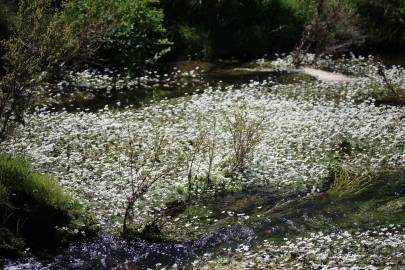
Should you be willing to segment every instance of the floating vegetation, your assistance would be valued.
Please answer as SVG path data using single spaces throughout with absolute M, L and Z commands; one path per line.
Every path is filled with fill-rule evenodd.
M 179 82 L 180 77 L 203 81 L 197 94 L 160 99 L 138 108 L 125 103 L 104 106 L 95 110 L 52 110 L 54 102 L 36 107 L 27 117 L 25 126 L 15 130 L 15 136 L 0 145 L 1 151 L 28 156 L 36 170 L 52 174 L 67 192 L 91 205 L 103 230 L 116 234 L 122 227 L 128 199 L 134 194 L 134 177 L 150 171 L 159 177 L 131 206 L 131 216 L 139 231 L 151 229 L 149 225 L 158 223 L 172 230 L 178 225 L 183 227 L 181 236 L 200 236 L 205 232 L 199 224 L 204 224 L 213 228 L 233 228 L 232 224 L 244 224 L 248 221 L 258 221 L 258 215 L 269 214 L 269 205 L 250 214 L 229 210 L 222 214 L 229 217 L 220 219 L 201 203 L 204 199 L 217 197 L 227 193 L 248 191 L 255 187 L 277 194 L 301 195 L 322 193 L 329 184 L 330 172 L 338 168 L 372 173 L 385 169 L 403 169 L 405 165 L 405 111 L 403 107 L 387 105 L 392 97 L 379 76 L 377 66 L 372 59 L 351 58 L 336 60 L 322 59 L 317 67 L 350 75 L 353 80 L 340 82 L 307 81 L 280 84 L 272 80 L 250 81 L 236 85 L 209 85 L 192 70 L 178 78 L 153 73 L 153 80 L 116 81 L 128 91 L 136 91 L 138 84 L 152 85 L 186 85 L 187 81 Z M 276 243 L 264 240 L 253 248 L 246 243 L 240 247 L 235 255 L 207 254 L 194 263 L 195 268 L 309 269 L 351 267 L 370 269 L 381 267 L 401 268 L 404 264 L 404 229 L 393 224 L 376 230 L 353 232 L 317 233 Z M 134 169 L 132 154 L 136 152 L 141 160 L 144 153 L 138 153 L 135 149 L 150 149 L 156 140 L 156 134 L 165 139 L 164 148 L 154 160 Z M 100 86 L 98 91 L 115 91 L 108 76 L 87 72 L 72 75 L 77 85 L 81 78 Z M 257 64 L 277 70 L 289 70 L 292 64 L 290 56 L 271 61 L 260 60 Z M 405 68 L 394 66 L 386 70 L 386 76 L 396 85 L 403 87 L 405 83 Z M 183 211 L 171 218 L 166 216 L 172 202 L 185 203 Z M 381 205 L 381 209 L 401 209 L 404 200 L 398 198 Z M 343 180 L 335 186 L 345 187 Z M 248 132 L 258 129 L 261 134 Z
M 305 237 L 298 237 L 294 239 L 285 238 L 282 244 L 264 240 L 262 244 L 253 249 L 248 245 L 240 245 L 236 250 L 229 250 L 227 256 L 222 256 L 213 260 L 208 260 L 203 258 L 201 260 L 195 260 L 193 264 L 195 269 L 402 269 L 405 265 L 405 228 L 390 223 L 389 226 L 377 228 L 373 230 L 359 231 L 351 233 L 347 231 L 325 234 L 321 232 L 317 233 L 312 233 Z M 208 259 L 210 254 L 207 254 Z

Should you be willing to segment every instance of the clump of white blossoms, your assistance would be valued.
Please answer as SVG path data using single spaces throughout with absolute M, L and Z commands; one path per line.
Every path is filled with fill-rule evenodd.
M 96 213 L 100 224 L 107 228 L 120 228 L 127 196 L 130 192 L 131 171 L 127 165 L 128 157 L 125 153 L 132 135 L 136 135 L 140 143 L 147 145 L 152 142 L 154 133 L 159 132 L 168 140 L 168 154 L 162 157 L 162 170 L 171 166 L 178 167 L 175 174 L 165 175 L 144 198 L 135 210 L 141 224 L 152 212 L 161 209 L 165 202 L 179 198 L 178 189 L 187 185 L 187 173 L 185 164 L 179 164 L 178 159 L 190 139 L 195 138 L 201 129 L 209 129 L 215 118 L 216 124 L 216 155 L 213 166 L 213 174 L 226 181 L 222 174 L 221 163 L 232 151 L 230 134 L 226 127 L 225 117 L 231 115 L 239 108 L 243 107 L 249 119 L 264 119 L 262 139 L 253 154 L 253 158 L 249 164 L 248 177 L 240 180 L 250 184 L 284 188 L 291 191 L 302 191 L 315 190 L 323 184 L 331 164 L 337 160 L 353 167 L 375 170 L 384 166 L 394 167 L 405 166 L 404 143 L 405 133 L 404 108 L 391 106 L 376 106 L 372 101 L 357 99 L 371 94 L 369 87 L 379 80 L 370 75 L 342 83 L 309 83 L 285 85 L 264 84 L 255 82 L 237 87 L 228 87 L 225 91 L 208 87 L 203 93 L 171 100 L 165 100 L 136 110 L 131 108 L 116 110 L 106 108 L 95 112 L 82 111 L 74 113 L 63 111 L 55 112 L 39 109 L 26 116 L 27 125 L 18 129 L 15 136 L 0 146 L 2 151 L 26 155 L 31 158 L 36 169 L 53 174 L 64 188 L 74 196 L 90 204 Z M 395 67 L 387 72 L 398 83 L 405 83 L 396 78 L 400 74 L 405 75 L 405 70 Z M 342 142 L 348 142 L 357 150 L 350 154 L 342 153 L 340 146 Z M 208 165 L 199 157 L 201 171 L 206 170 Z
M 265 240 L 257 246 L 253 247 L 242 245 L 235 250 L 230 250 L 229 256 L 222 257 L 211 259 L 202 258 L 195 261 L 195 269 L 291 269 L 327 269 L 331 270 L 344 269 L 366 269 L 370 270 L 381 269 L 401 269 L 405 264 L 405 228 L 392 224 L 386 227 L 381 227 L 374 230 L 360 231 L 352 233 L 345 231 L 327 234 L 321 233 L 313 233 L 309 236 L 305 237 L 299 237 L 295 239 L 285 239 L 283 244 Z

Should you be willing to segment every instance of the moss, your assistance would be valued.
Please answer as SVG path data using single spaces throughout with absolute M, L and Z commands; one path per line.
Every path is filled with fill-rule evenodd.
M 93 234 L 97 229 L 94 219 L 79 202 L 64 193 L 61 188 L 54 180 L 51 176 L 40 174 L 33 172 L 28 162 L 22 158 L 13 157 L 9 155 L 0 154 L 0 208 L 1 228 L 8 235 L 13 234 L 4 245 L 15 246 L 16 250 L 20 249 L 21 241 L 15 241 L 12 239 L 22 239 L 26 245 L 33 249 L 34 252 L 54 247 L 83 236 Z

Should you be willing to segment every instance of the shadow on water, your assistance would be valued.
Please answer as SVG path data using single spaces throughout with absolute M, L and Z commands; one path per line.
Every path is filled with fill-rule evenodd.
M 222 229 L 215 232 L 208 233 L 194 240 L 185 241 L 181 243 L 171 242 L 156 242 L 144 240 L 138 238 L 129 240 L 110 235 L 103 235 L 93 239 L 80 243 L 70 245 L 67 249 L 60 252 L 50 260 L 43 260 L 29 259 L 12 262 L 7 260 L 2 261 L 0 257 L 0 265 L 8 269 L 20 270 L 25 269 L 91 269 L 153 269 L 166 266 L 171 266 L 176 263 L 185 267 L 190 264 L 196 256 L 201 255 L 206 252 L 214 251 L 223 247 L 235 247 L 240 243 L 250 243 L 255 237 L 253 231 L 246 227 L 235 226 Z
M 289 84 L 301 82 L 306 81 L 315 81 L 315 78 L 297 71 L 286 71 L 276 70 L 272 68 L 262 68 L 259 66 L 255 66 L 251 64 L 247 65 L 246 64 L 241 66 L 228 66 L 217 66 L 212 68 L 210 72 L 206 74 L 207 80 L 213 82 L 221 82 L 227 85 L 238 85 L 247 84 L 253 82 L 258 82 L 260 83 L 265 82 L 277 84 Z
M 386 53 L 381 53 L 376 55 L 385 65 L 389 66 L 398 65 L 404 67 L 405 67 L 405 53 L 403 52 L 395 52 L 389 53 L 391 52 L 384 52 Z

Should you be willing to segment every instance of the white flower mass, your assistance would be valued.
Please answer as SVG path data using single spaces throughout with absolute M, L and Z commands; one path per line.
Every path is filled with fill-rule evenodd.
M 248 176 L 239 179 L 249 186 L 277 187 L 293 191 L 309 191 L 321 188 L 328 175 L 330 167 L 338 158 L 342 165 L 372 171 L 384 167 L 405 167 L 405 107 L 375 104 L 374 97 L 384 91 L 382 80 L 376 75 L 377 69 L 370 59 L 353 58 L 333 65 L 325 59 L 319 66 L 329 66 L 338 71 L 344 71 L 354 77 L 350 82 L 304 82 L 289 84 L 276 84 L 270 80 L 222 88 L 208 87 L 201 93 L 161 101 L 139 108 L 124 106 L 117 108 L 106 108 L 96 111 L 50 111 L 45 107 L 40 107 L 26 116 L 26 126 L 18 128 L 14 137 L 0 146 L 2 151 L 29 156 L 36 170 L 54 175 L 65 191 L 89 205 L 103 229 L 113 231 L 121 227 L 127 198 L 130 192 L 131 169 L 128 165 L 128 148 L 131 140 L 145 148 L 152 144 L 156 134 L 161 134 L 168 141 L 156 173 L 170 167 L 177 167 L 162 178 L 138 204 L 134 211 L 138 222 L 142 223 L 152 211 L 164 207 L 165 202 L 181 199 L 178 188 L 187 188 L 187 166 L 177 160 L 191 139 L 196 138 L 201 130 L 210 130 L 215 134 L 216 146 L 213 174 L 223 181 L 228 181 L 221 171 L 221 163 L 232 152 L 231 137 L 225 120 L 239 110 L 245 111 L 249 120 L 264 119 L 261 140 L 249 161 Z M 357 266 L 356 262 L 380 260 L 385 249 L 394 251 L 388 254 L 393 262 L 404 259 L 405 231 L 394 226 L 380 234 L 371 232 L 322 235 L 316 234 L 286 242 L 280 246 L 265 241 L 256 252 L 240 249 L 246 260 L 243 268 L 261 269 L 374 269 L 363 264 Z M 387 69 L 388 76 L 398 85 L 405 87 L 405 69 L 395 66 Z M 274 67 L 281 70 L 291 67 L 287 56 L 270 63 Z M 341 144 L 348 141 L 355 152 L 342 154 Z M 207 171 L 208 165 L 200 155 L 198 167 L 201 174 Z M 90 80 L 92 75 L 86 72 L 83 80 Z M 291 262 L 291 256 L 298 258 L 295 266 Z M 375 258 L 366 256 L 376 251 Z M 396 269 L 387 264 L 385 269 Z M 131 81 L 130 87 L 135 87 L 136 83 Z M 215 130 L 211 130 L 215 121 Z M 168 80 L 165 75 L 161 80 Z

